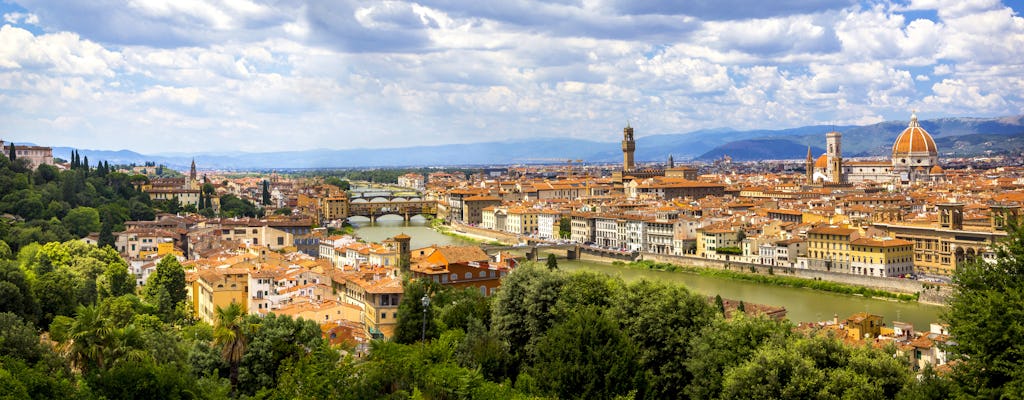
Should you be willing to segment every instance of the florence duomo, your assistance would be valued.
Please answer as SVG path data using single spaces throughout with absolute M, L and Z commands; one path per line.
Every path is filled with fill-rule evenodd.
M 843 161 L 841 146 L 842 133 L 834 131 L 826 134 L 827 151 L 815 160 L 808 146 L 806 165 L 806 178 L 808 182 L 830 185 L 866 182 L 901 184 L 942 181 L 945 179 L 944 171 L 938 162 L 938 152 L 935 142 L 931 136 L 920 124 L 914 111 L 907 127 L 901 132 L 892 145 L 890 160 Z

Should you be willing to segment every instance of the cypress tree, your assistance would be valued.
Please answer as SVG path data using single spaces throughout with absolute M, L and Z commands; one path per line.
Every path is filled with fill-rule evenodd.
M 87 156 L 85 156 L 84 159 L 83 165 L 82 165 L 85 171 L 88 172 L 89 170 L 89 161 Z
M 106 246 L 115 247 L 115 239 L 112 233 L 112 226 L 113 224 L 111 216 L 107 212 L 104 216 L 99 235 L 98 242 L 98 247 L 102 247 Z
M 200 210 L 204 209 L 205 202 L 204 201 L 204 194 L 201 189 L 200 191 L 199 198 L 197 205 L 197 211 Z
M 11 161 L 17 160 L 16 159 L 16 148 L 14 143 L 13 142 L 10 144 L 9 151 L 9 157 Z

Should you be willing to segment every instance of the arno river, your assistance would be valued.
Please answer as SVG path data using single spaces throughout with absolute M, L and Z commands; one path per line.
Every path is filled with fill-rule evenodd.
M 841 320 L 854 313 L 864 311 L 882 316 L 889 326 L 893 320 L 912 323 L 917 330 L 927 330 L 930 322 L 937 322 L 943 307 L 912 303 L 891 301 L 794 288 L 764 285 L 721 278 L 700 276 L 685 273 L 623 268 L 599 262 L 559 260 L 560 269 L 569 271 L 584 270 L 620 276 L 624 281 L 633 281 L 641 279 L 679 283 L 698 293 L 710 296 L 719 294 L 724 298 L 785 307 L 790 320 L 796 322 L 819 321 L 829 319 L 836 313 Z M 415 219 L 409 224 L 384 218 L 371 227 L 368 221 L 352 223 L 357 226 L 356 233 L 367 241 L 378 241 L 403 233 L 410 235 L 413 249 L 434 244 L 443 245 L 468 244 L 462 240 L 443 235 L 427 227 L 422 219 Z

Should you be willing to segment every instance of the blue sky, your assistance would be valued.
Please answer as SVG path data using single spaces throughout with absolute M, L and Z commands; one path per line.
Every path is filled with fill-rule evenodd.
M 547 137 L 571 137 L 605 141 L 616 140 L 628 119 L 639 137 L 711 128 L 772 129 L 817 124 L 861 124 L 907 119 L 915 108 L 921 118 L 1006 116 L 1024 113 L 1024 22 L 1021 3 L 995 0 L 923 0 L 872 2 L 837 0 L 646 0 L 501 0 L 347 1 L 305 0 L 0 0 L 0 139 L 96 149 L 129 149 L 146 153 L 375 148 Z

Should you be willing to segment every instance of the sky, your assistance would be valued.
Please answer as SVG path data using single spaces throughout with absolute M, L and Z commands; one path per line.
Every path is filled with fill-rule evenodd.
M 715 128 L 778 129 L 818 124 L 868 124 L 889 120 L 908 120 L 913 109 L 921 118 L 1006 116 L 1024 114 L 1024 0 L 922 0 L 894 1 L 808 0 L 498 0 L 347 1 L 343 0 L 0 0 L 0 140 L 89 149 L 128 149 L 144 153 L 215 153 L 318 149 L 380 148 L 560 137 L 614 142 L 628 120 L 638 137 Z

